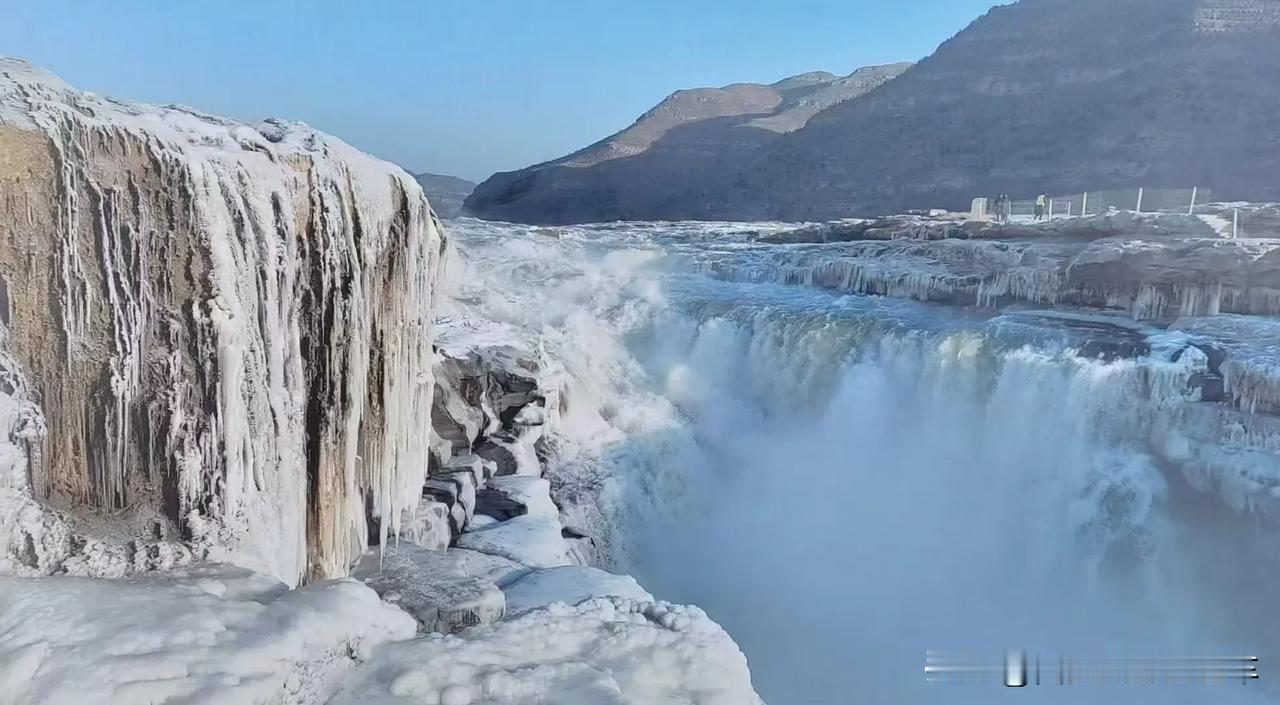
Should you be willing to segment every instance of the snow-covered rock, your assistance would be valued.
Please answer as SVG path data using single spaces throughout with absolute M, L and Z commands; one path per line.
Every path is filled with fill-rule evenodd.
M 485 379 L 479 367 L 477 356 L 468 354 L 451 355 L 441 351 L 435 366 L 436 379 L 432 413 L 433 431 L 445 442 L 446 454 L 442 461 L 454 454 L 466 454 L 487 425 L 482 400 Z
M 476 502 L 476 482 L 472 473 L 466 470 L 445 475 L 433 475 L 426 480 L 424 487 L 424 494 L 449 508 L 452 533 L 455 535 L 465 530 L 475 512 Z
M 551 498 L 549 481 L 542 478 L 519 475 L 495 477 L 488 482 L 488 488 L 504 496 L 524 508 L 524 515 L 540 518 L 559 518 L 559 511 Z
M 1178 320 L 1172 327 L 1193 334 L 1205 336 L 1224 352 L 1221 368 L 1226 393 L 1234 404 L 1247 411 L 1280 412 L 1280 319 L 1224 315 L 1213 317 Z
M 524 427 L 542 426 L 544 415 L 535 410 L 547 404 L 548 393 L 542 389 L 539 377 L 541 366 L 533 355 L 511 345 L 483 345 L 463 348 L 443 347 L 437 350 L 436 374 L 437 378 L 433 420 L 441 451 L 448 450 L 448 455 L 465 455 L 484 437 L 504 432 L 516 437 Z M 449 459 L 446 455 L 437 459 L 442 464 Z
M 472 626 L 490 623 L 502 618 L 505 612 L 505 600 L 500 588 L 524 576 L 529 568 L 500 557 L 461 549 L 431 550 L 404 543 L 364 556 L 354 573 L 386 600 L 403 608 L 417 619 L 423 630 L 430 632 L 452 633 Z
M 600 597 L 621 597 L 651 602 L 655 599 L 630 576 L 612 574 L 595 568 L 583 566 L 565 566 L 557 568 L 533 571 L 503 589 L 506 599 L 506 612 L 508 617 L 518 617 L 530 611 L 556 603 L 575 605 L 589 599 Z
M 297 122 L 244 124 L 181 107 L 160 107 L 108 99 L 75 90 L 56 77 L 19 60 L 0 61 L 0 278 L 4 283 L 6 345 L 29 398 L 41 401 L 42 432 L 26 440 L 30 481 L 7 477 L 2 490 L 68 506 L 69 533 L 82 534 L 122 513 L 161 515 L 199 551 L 275 575 L 288 582 L 344 575 L 366 544 L 366 502 L 387 534 L 395 534 L 402 511 L 416 505 L 427 468 L 432 388 L 432 323 L 443 238 L 420 186 L 407 173 Z M 0 536 L 3 553 L 34 543 L 20 526 Z
M 454 535 L 454 522 L 450 507 L 430 497 L 424 497 L 415 509 L 406 511 L 407 516 L 402 519 L 398 536 L 402 540 L 427 549 L 443 549 L 449 547 Z
M 471 474 L 477 487 L 481 487 L 496 474 L 496 468 L 494 464 L 470 453 L 466 453 L 458 455 L 453 455 L 441 469 L 433 474 L 446 475 L 458 472 L 466 472 Z
M 433 414 L 435 429 L 433 448 L 433 468 L 471 462 L 477 456 L 488 474 L 541 476 L 543 469 L 535 448 L 548 420 L 548 406 L 559 402 L 556 393 L 543 387 L 541 364 L 533 353 L 513 345 L 468 341 L 464 344 L 443 346 L 438 349 L 436 395 Z
M 572 547 L 563 534 L 564 530 L 559 520 L 554 517 L 519 516 L 515 518 L 462 534 L 457 541 L 458 546 L 493 555 L 505 557 L 532 568 L 552 568 L 576 563 Z
M 578 546 L 578 542 L 590 539 L 561 524 L 559 511 L 550 496 L 550 482 L 542 478 L 519 475 L 497 477 L 491 480 L 488 490 L 508 499 L 513 507 L 523 509 L 522 513 L 499 522 L 478 527 L 458 537 L 457 546 L 507 558 L 532 568 L 551 568 L 570 565 L 583 565 L 589 563 L 592 556 Z
M 0 577 L 0 700 L 10 705 L 113 705 L 151 703 L 200 703 L 206 705 L 271 705 L 321 702 L 339 678 L 378 643 L 412 637 L 416 624 L 406 613 L 379 600 L 374 591 L 352 580 L 318 583 L 291 592 L 279 581 L 238 569 L 209 565 L 174 575 L 156 574 L 119 581 L 65 577 L 22 578 Z
M 623 598 L 597 598 L 572 607 L 562 604 L 536 610 L 514 620 L 469 630 L 455 636 L 434 636 L 380 647 L 330 701 L 330 705 L 673 705 L 692 703 L 707 705 L 759 705 L 761 701 L 752 690 L 745 658 L 726 633 L 699 609 Z

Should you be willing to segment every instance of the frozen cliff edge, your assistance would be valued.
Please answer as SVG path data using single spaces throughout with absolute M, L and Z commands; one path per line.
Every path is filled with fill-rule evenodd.
M 587 566 L 593 542 L 567 528 L 544 473 L 556 471 L 558 450 L 542 436 L 558 437 L 563 400 L 557 395 L 558 371 L 536 352 L 463 334 L 445 323 L 446 337 L 437 351 L 430 473 L 418 507 L 380 549 L 365 554 L 353 580 L 317 581 L 295 591 L 263 575 L 212 563 L 109 580 L 62 576 L 0 578 L 0 684 L 17 705 L 41 705 L 75 699 L 88 705 L 135 702 L 317 705 L 321 703 L 466 703 L 630 705 L 680 701 L 758 705 L 745 657 L 727 633 L 698 609 L 658 602 L 632 579 Z M 0 413 L 17 418 L 25 407 L 0 394 Z M 0 460 L 19 448 L 0 443 Z
M 843 291 L 962 305 L 993 307 L 1017 303 L 1122 310 L 1143 321 L 1233 313 L 1253 315 L 1280 315 L 1280 232 L 1273 207 L 1251 207 L 1248 237 L 1231 237 L 1232 208 L 1206 205 L 1198 215 L 1123 212 L 1029 224 L 1005 225 L 946 217 L 891 216 L 872 220 L 837 221 L 760 234 L 759 241 L 787 246 L 782 252 L 770 247 L 767 258 L 753 258 L 750 252 L 713 252 L 699 257 L 699 267 L 708 274 L 731 280 L 804 284 Z
M 206 557 L 247 566 L 290 583 L 345 575 L 369 542 L 366 514 L 389 517 L 381 531 L 394 531 L 405 509 L 417 505 L 425 477 L 432 390 L 432 323 L 443 238 L 421 188 L 409 174 L 302 124 L 277 121 L 244 124 L 179 107 L 159 107 L 97 97 L 22 61 L 0 58 L 0 312 L 5 390 L 17 400 L 6 431 L 26 452 L 5 461 L 0 486 L 0 563 L 22 572 L 115 575 Z

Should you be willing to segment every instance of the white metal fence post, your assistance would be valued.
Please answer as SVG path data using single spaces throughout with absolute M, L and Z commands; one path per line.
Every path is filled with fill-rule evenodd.
M 1233 232 L 1232 239 L 1238 239 L 1239 235 L 1239 209 L 1234 209 L 1233 216 Z
M 1144 188 L 1140 187 L 1138 191 L 1138 197 L 1136 211 L 1140 213 L 1142 212 L 1143 199 L 1144 193 Z
M 1087 217 L 1088 192 L 1087 191 L 1083 193 L 1081 217 Z
M 1194 215 L 1194 211 L 1196 203 L 1198 192 L 1198 187 L 1193 187 L 1190 206 L 1189 207 L 1189 215 Z

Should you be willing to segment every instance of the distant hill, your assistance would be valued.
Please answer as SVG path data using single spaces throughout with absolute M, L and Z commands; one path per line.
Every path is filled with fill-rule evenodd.
M 414 176 L 426 193 L 428 200 L 439 217 L 444 218 L 451 218 L 459 216 L 464 200 L 475 190 L 476 184 L 458 177 L 425 173 L 414 174 Z
M 742 159 L 782 135 L 801 128 L 819 111 L 872 90 L 909 68 L 908 63 L 863 68 L 843 78 L 826 72 L 803 73 L 769 85 L 749 83 L 677 91 L 640 117 L 632 126 L 595 144 L 553 162 L 492 177 L 468 204 L 468 209 L 485 217 L 535 222 L 573 222 L 651 217 L 680 210 L 678 202 L 686 197 L 684 184 L 716 177 L 718 165 L 734 159 Z
M 1020 195 L 1141 186 L 1199 186 L 1225 198 L 1280 200 L 1280 60 L 1280 0 L 1023 0 L 991 10 L 918 64 L 877 88 L 821 107 L 797 128 L 782 105 L 746 123 L 787 132 L 771 138 L 722 118 L 675 126 L 641 153 L 577 168 L 560 161 L 494 177 L 477 188 L 470 205 L 477 215 L 538 222 L 665 218 L 814 220 L 879 214 L 926 207 L 967 208 L 971 197 L 1003 191 Z

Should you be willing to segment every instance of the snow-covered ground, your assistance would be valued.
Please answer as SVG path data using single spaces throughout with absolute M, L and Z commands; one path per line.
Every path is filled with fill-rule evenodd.
M 381 601 L 373 590 L 353 580 L 323 583 L 292 591 L 278 581 L 245 570 L 212 564 L 167 574 L 115 580 L 62 577 L 22 578 L 0 577 L 0 691 L 5 702 L 14 705 L 113 705 L 163 703 L 200 703 L 233 705 L 320 702 L 341 675 L 358 661 L 369 657 L 377 643 L 413 637 L 417 623 L 407 614 Z
M 87 705 L 317 703 L 436 705 L 503 703 L 526 705 L 652 705 L 697 702 L 709 705 L 744 705 L 756 702 L 744 658 L 725 632 L 697 609 L 656 603 L 632 582 L 581 569 L 530 575 L 516 584 L 517 618 L 494 625 L 469 629 L 456 636 L 428 635 L 415 638 L 416 620 L 355 580 L 328 582 L 293 590 L 276 581 L 241 569 L 210 565 L 174 573 L 112 581 L 69 577 L 0 578 L 0 692 L 10 705 Z
M 726 633 L 700 610 L 629 598 L 593 598 L 572 607 L 562 601 L 501 623 L 472 629 L 455 636 L 432 636 L 385 645 L 343 685 L 331 705 L 468 705 L 472 703 L 508 703 L 524 705 L 752 705 L 759 702 L 750 685 L 746 660 Z

